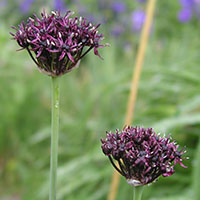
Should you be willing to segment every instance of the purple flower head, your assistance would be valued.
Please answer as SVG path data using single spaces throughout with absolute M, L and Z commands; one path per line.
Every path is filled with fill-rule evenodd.
M 30 12 L 29 11 L 30 9 L 35 0 L 25 0 L 21 3 L 20 8 L 20 10 L 24 13 Z
M 77 17 L 71 18 L 72 12 L 70 11 L 67 12 L 64 17 L 60 16 L 60 12 L 53 12 L 53 10 L 51 15 L 47 15 L 44 11 L 41 15 L 41 20 L 35 14 L 33 18 L 28 18 L 26 25 L 23 21 L 19 26 L 19 28 L 11 27 L 16 30 L 16 34 L 10 33 L 22 48 L 19 50 L 26 49 L 33 60 L 41 71 L 51 76 L 59 76 L 69 72 L 76 67 L 82 57 L 84 57 L 90 50 L 94 49 L 94 54 L 100 57 L 97 49 L 105 46 L 99 44 L 103 39 L 103 35 L 98 33 L 97 28 L 101 25 L 99 24 L 95 26 L 90 23 L 84 18 L 80 17 L 80 18 Z M 34 52 L 35 56 L 31 53 Z
M 126 8 L 125 4 L 121 2 L 113 2 L 111 5 L 111 9 L 116 13 L 121 13 L 125 12 Z
M 179 145 L 178 145 L 168 137 L 162 137 L 156 134 L 152 128 L 144 128 L 127 126 L 122 130 L 116 130 L 115 134 L 111 132 L 107 133 L 106 139 L 101 139 L 103 153 L 108 157 L 112 164 L 119 173 L 126 178 L 128 183 L 135 186 L 144 185 L 150 183 L 154 181 L 161 175 L 165 177 L 171 175 L 175 172 L 174 167 L 178 162 L 182 167 L 186 168 L 182 163 L 182 159 L 185 159 L 181 156 L 185 153 L 184 149 L 178 150 Z M 114 160 L 118 161 L 118 167 L 115 163 Z
M 178 20 L 183 23 L 186 23 L 192 19 L 192 10 L 187 8 L 182 9 L 180 12 L 179 10 L 178 16 Z
M 135 10 L 134 12 L 133 10 L 132 17 L 132 30 L 138 32 L 141 30 L 143 25 L 145 21 L 145 16 L 146 18 L 145 12 L 141 10 Z

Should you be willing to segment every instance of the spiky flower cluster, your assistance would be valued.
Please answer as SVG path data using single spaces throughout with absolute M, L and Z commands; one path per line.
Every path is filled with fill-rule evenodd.
M 115 134 L 111 132 L 107 133 L 106 139 L 101 139 L 103 153 L 108 156 L 112 164 L 119 173 L 126 178 L 128 183 L 132 185 L 137 186 L 147 184 L 152 182 L 157 179 L 161 175 L 165 177 L 171 175 L 175 172 L 173 167 L 178 163 L 185 168 L 185 167 L 182 163 L 182 156 L 185 152 L 183 149 L 179 151 L 178 150 L 179 145 L 176 145 L 175 141 L 171 141 L 170 136 L 166 137 L 162 137 L 156 134 L 152 128 L 144 128 L 127 126 L 122 130 L 116 130 Z M 117 160 L 118 165 L 115 164 L 114 160 Z
M 99 44 L 103 38 L 103 34 L 98 34 L 97 28 L 101 25 L 99 24 L 94 26 L 90 23 L 84 18 L 80 17 L 71 18 L 74 12 L 68 11 L 63 18 L 59 12 L 53 12 L 48 16 L 44 11 L 41 15 L 41 20 L 35 14 L 33 18 L 28 18 L 26 25 L 23 21 L 18 28 L 13 26 L 12 28 L 16 30 L 16 33 L 10 33 L 22 48 L 19 50 L 25 49 L 28 51 L 31 57 L 37 65 L 41 71 L 49 75 L 54 76 L 59 76 L 68 72 L 75 68 L 82 57 L 86 55 L 91 49 L 94 49 L 94 54 L 100 56 L 97 49 L 99 47 L 105 47 Z M 31 53 L 34 52 L 35 56 Z

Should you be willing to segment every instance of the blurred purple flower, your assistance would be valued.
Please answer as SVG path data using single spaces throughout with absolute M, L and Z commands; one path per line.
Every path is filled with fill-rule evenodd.
M 111 8 L 114 12 L 118 13 L 122 13 L 125 12 L 126 8 L 126 5 L 124 3 L 120 2 L 114 2 L 111 4 Z
M 94 15 L 90 14 L 89 13 L 87 7 L 86 7 L 83 5 L 78 1 L 76 4 L 77 6 L 79 15 L 80 15 L 87 18 L 88 21 L 94 23 L 96 20 Z M 99 19 L 98 20 L 99 22 Z
M 86 16 L 89 23 L 90 22 L 95 23 L 96 19 L 95 21 L 95 16 L 93 15 L 88 15 Z
M 24 0 L 20 5 L 20 9 L 23 13 L 27 13 L 30 9 L 35 0 Z
M 185 23 L 191 20 L 192 18 L 192 16 L 197 16 L 195 17 L 200 18 L 200 0 L 179 0 L 179 1 L 181 5 L 181 10 L 179 12 L 177 17 L 180 22 Z
M 133 11 L 131 19 L 132 23 L 132 30 L 138 32 L 141 30 L 145 20 L 145 16 L 146 16 L 145 12 L 141 10 L 137 10 Z
M 64 0 L 54 0 L 53 5 L 54 9 L 57 10 L 61 10 L 59 11 L 66 10 L 66 6 L 64 2 L 62 1 Z
M 180 3 L 182 7 L 186 8 L 190 7 L 194 4 L 194 0 L 179 0 Z
M 117 25 L 113 27 L 111 31 L 111 34 L 115 36 L 116 37 L 117 37 L 123 34 L 124 30 L 124 29 L 121 25 Z
M 147 1 L 145 0 L 136 0 L 140 3 L 143 3 Z
M 0 11 L 1 11 L 5 9 L 7 8 L 5 7 L 9 4 L 8 3 L 6 0 L 2 0 L 0 3 Z
M 180 10 L 178 14 L 178 20 L 183 23 L 186 23 L 192 19 L 192 10 L 188 8 L 183 8 L 185 9 Z

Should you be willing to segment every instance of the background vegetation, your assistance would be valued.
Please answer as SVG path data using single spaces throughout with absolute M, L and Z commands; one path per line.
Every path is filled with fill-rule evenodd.
M 80 68 L 62 77 L 61 92 L 61 113 L 58 182 L 58 200 L 105 200 L 108 192 L 113 169 L 106 157 L 102 154 L 100 146 L 100 138 L 105 137 L 105 131 L 123 127 L 133 67 L 139 41 L 140 31 L 133 32 L 131 26 L 131 13 L 136 9 L 145 9 L 145 3 L 141 4 L 135 1 L 124 1 L 127 10 L 121 13 L 116 13 L 109 7 L 99 8 L 99 1 L 86 0 L 80 2 L 86 8 L 85 15 L 93 14 L 95 22 L 102 21 L 101 32 L 105 33 L 106 42 L 110 43 L 111 47 L 101 49 L 102 61 L 91 53 L 82 60 Z M 152 126 L 160 133 L 169 133 L 183 146 L 187 146 L 187 155 L 191 158 L 183 163 L 189 167 L 185 169 L 178 166 L 174 175 L 167 178 L 163 178 L 149 187 L 147 186 L 144 193 L 144 200 L 183 200 L 200 199 L 199 185 L 200 171 L 200 145 L 199 141 L 200 119 L 200 32 L 199 19 L 195 16 L 187 23 L 180 23 L 177 18 L 178 13 L 181 8 L 178 0 L 170 0 L 166 1 L 157 1 L 157 7 L 153 26 L 141 78 L 133 125 L 139 125 L 147 127 Z M 1 1 L 0 32 L 0 133 L 0 200 L 48 200 L 50 137 L 50 91 L 51 83 L 50 78 L 40 73 L 25 51 L 17 52 L 18 47 L 16 43 L 10 39 L 10 25 L 17 24 L 32 13 L 39 13 L 44 6 L 49 11 L 53 5 L 51 1 L 34 1 L 26 13 L 20 10 L 23 1 Z M 122 178 L 120 184 L 117 200 L 123 199 L 132 200 L 132 187 Z M 130 22 L 124 27 L 124 32 L 118 36 L 112 33 L 111 28 L 118 24 L 123 24 L 123 18 Z M 66 1 L 65 4 L 68 9 L 74 10 L 80 13 L 79 1 Z

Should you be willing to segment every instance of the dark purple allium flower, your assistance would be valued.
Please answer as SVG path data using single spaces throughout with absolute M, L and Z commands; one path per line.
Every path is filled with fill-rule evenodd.
M 20 9 L 23 13 L 27 13 L 30 9 L 35 0 L 24 0 L 20 5 Z
M 179 10 L 178 16 L 178 20 L 183 23 L 186 23 L 192 19 L 192 10 L 187 8 L 182 9 L 180 12 Z
M 82 57 L 84 57 L 90 50 L 94 49 L 94 54 L 100 57 L 97 48 L 106 46 L 99 44 L 103 38 L 103 34 L 99 34 L 97 30 L 100 24 L 95 26 L 90 23 L 84 18 L 80 17 L 80 18 L 77 17 L 71 18 L 72 12 L 68 11 L 63 18 L 59 12 L 54 12 L 53 11 L 51 15 L 47 15 L 44 11 L 41 15 L 41 20 L 35 14 L 33 18 L 28 18 L 26 25 L 23 21 L 19 26 L 19 28 L 11 27 L 16 30 L 16 34 L 10 33 L 22 48 L 19 50 L 26 49 L 30 55 L 41 71 L 51 76 L 59 76 L 69 72 L 76 67 Z M 35 56 L 31 53 L 34 52 Z
M 125 12 L 126 8 L 126 5 L 124 3 L 120 2 L 113 2 L 111 5 L 112 10 L 116 13 L 121 13 Z
M 146 15 L 144 11 L 140 10 L 135 10 L 134 12 L 133 10 L 131 21 L 132 19 L 132 30 L 138 32 L 141 30 L 143 25 L 145 21 L 145 17 Z
M 103 153 L 108 157 L 112 164 L 119 173 L 126 178 L 128 183 L 135 186 L 144 185 L 150 183 L 154 181 L 161 175 L 165 177 L 171 175 L 175 172 L 174 167 L 178 162 L 182 167 L 186 168 L 182 163 L 182 159 L 186 159 L 181 156 L 185 153 L 184 149 L 178 150 L 179 145 L 178 145 L 168 137 L 162 137 L 156 134 L 152 128 L 147 128 L 133 127 L 127 126 L 122 130 L 116 130 L 116 133 L 108 132 L 107 133 L 106 139 L 101 139 Z M 118 167 L 114 162 L 115 159 L 118 163 Z

